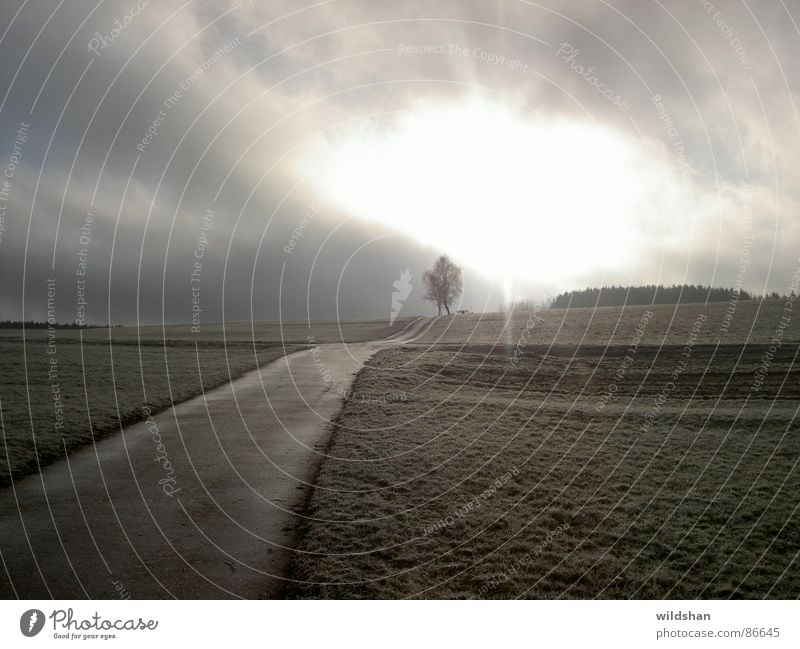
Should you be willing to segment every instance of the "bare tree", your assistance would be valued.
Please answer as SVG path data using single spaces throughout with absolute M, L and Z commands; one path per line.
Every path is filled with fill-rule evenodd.
M 423 281 L 425 288 L 424 298 L 437 303 L 439 317 L 443 307 L 450 316 L 450 307 L 461 294 L 463 289 L 462 269 L 451 261 L 447 255 L 442 255 L 435 261 L 433 269 L 425 272 L 423 276 Z
M 438 310 L 438 316 L 441 316 L 442 312 L 442 303 L 440 299 L 440 295 L 441 291 L 439 285 L 438 278 L 434 272 L 428 269 L 423 275 L 423 282 L 425 290 L 423 298 L 430 301 L 436 302 Z

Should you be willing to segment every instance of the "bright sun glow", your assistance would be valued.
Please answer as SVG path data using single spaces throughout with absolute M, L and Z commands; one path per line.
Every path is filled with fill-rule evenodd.
M 488 277 L 506 282 L 566 284 L 589 273 L 624 269 L 634 262 L 638 240 L 663 237 L 661 214 L 666 202 L 674 204 L 682 192 L 677 177 L 670 170 L 656 167 L 640 143 L 593 123 L 539 118 L 479 99 L 455 104 L 422 104 L 389 120 L 376 118 L 341 129 L 308 152 L 303 168 L 324 199 L 359 218 L 379 222 L 445 252 Z

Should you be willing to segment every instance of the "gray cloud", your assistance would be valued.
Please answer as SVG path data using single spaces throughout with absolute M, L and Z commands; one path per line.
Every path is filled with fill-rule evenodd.
M 295 155 L 302 143 L 350 120 L 407 108 L 421 97 L 452 99 L 478 93 L 523 106 L 532 115 L 593 121 L 643 143 L 657 166 L 676 166 L 676 152 L 652 99 L 660 94 L 683 144 L 698 213 L 642 214 L 643 222 L 652 222 L 633 272 L 605 273 L 605 282 L 735 283 L 750 225 L 754 236 L 744 286 L 756 290 L 783 290 L 797 262 L 798 210 L 798 34 L 791 5 L 715 1 L 710 11 L 702 3 L 564 2 L 375 2 L 338 0 L 304 8 L 295 2 L 149 2 L 133 17 L 134 0 L 91 6 L 85 3 L 56 6 L 43 2 L 21 3 L 4 3 L 0 10 L 1 91 L 8 96 L 0 112 L 0 165 L 8 163 L 20 123 L 30 124 L 21 160 L 11 181 L 0 248 L 3 318 L 45 317 L 45 280 L 55 274 L 59 288 L 58 320 L 73 320 L 81 229 L 90 210 L 95 216 L 88 252 L 89 317 L 94 322 L 187 321 L 192 297 L 189 279 L 206 209 L 216 210 L 201 264 L 204 319 L 300 317 L 346 317 L 387 317 L 393 282 L 409 267 L 416 281 L 438 251 L 328 204 L 312 220 L 289 256 L 283 249 L 311 204 L 320 200 L 311 181 L 298 176 Z M 501 289 L 467 266 L 465 305 L 493 310 L 503 298 Z M 575 59 L 628 104 L 621 112 L 556 53 L 561 42 L 580 52 Z M 447 45 L 446 53 L 402 54 L 400 45 Z M 473 55 L 475 49 L 527 66 L 524 73 Z M 425 310 L 418 282 L 405 307 L 414 312 Z M 561 290 L 543 278 L 531 277 L 526 290 Z M 99 34 L 108 41 L 93 54 L 88 43 Z M 575 283 L 598 284 L 598 276 L 587 275 Z M 468 56 L 451 54 L 451 45 L 467 49 Z M 116 21 L 129 23 L 113 38 Z

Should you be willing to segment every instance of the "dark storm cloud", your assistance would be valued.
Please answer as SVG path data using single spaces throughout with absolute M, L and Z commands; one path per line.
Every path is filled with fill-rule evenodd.
M 798 76 L 798 37 L 791 6 L 733 2 L 586 2 L 371 2 L 341 0 L 304 9 L 297 2 L 213 3 L 142 3 L 130 0 L 98 4 L 33 2 L 0 6 L 1 93 L 8 95 L 0 113 L 0 164 L 6 166 L 21 124 L 29 124 L 20 162 L 11 181 L 0 247 L 3 318 L 46 316 L 43 288 L 50 276 L 58 277 L 58 320 L 75 319 L 79 256 L 85 247 L 90 321 L 188 321 L 192 303 L 190 276 L 203 235 L 201 294 L 205 320 L 300 317 L 340 317 L 387 317 L 393 283 L 407 267 L 417 280 L 436 252 L 324 205 L 307 225 L 290 255 L 283 250 L 317 196 L 297 173 L 292 153 L 308 138 L 353 117 L 404 109 L 418 96 L 458 97 L 477 91 L 522 103 L 534 115 L 566 115 L 607 125 L 644 141 L 657 161 L 674 165 L 679 154 L 653 98 L 657 95 L 676 128 L 700 208 L 684 236 L 656 233 L 644 247 L 632 282 L 674 281 L 734 283 L 750 228 L 755 234 L 745 286 L 781 290 L 796 264 L 798 177 L 795 155 L 800 127 L 795 99 Z M 501 293 L 473 273 L 464 300 L 469 307 L 495 309 Z M 444 54 L 403 55 L 401 45 L 447 45 Z M 587 80 L 594 77 L 629 107 L 623 111 Z M 415 312 L 424 309 L 417 283 L 406 305 Z M 525 72 L 492 62 L 491 55 L 527 66 Z M 86 246 L 81 239 L 88 212 L 94 215 Z M 203 217 L 213 208 L 213 228 L 204 232 Z M 467 56 L 450 54 L 452 45 L 467 50 Z

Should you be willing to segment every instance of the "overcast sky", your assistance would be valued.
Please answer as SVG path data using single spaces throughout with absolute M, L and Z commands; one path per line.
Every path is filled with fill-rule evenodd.
M 685 1 L 538 2 L 330 0 L 326 1 L 64 2 L 7 0 L 0 5 L 0 166 L 0 271 L 3 281 L 0 318 L 46 318 L 48 279 L 55 279 L 56 320 L 69 322 L 84 313 L 90 322 L 190 322 L 194 300 L 204 323 L 225 319 L 387 318 L 391 310 L 393 286 L 407 267 L 413 275 L 403 314 L 433 312 L 421 299 L 421 274 L 442 251 L 452 254 L 465 269 L 464 307 L 492 311 L 505 299 L 606 283 L 698 283 L 786 291 L 800 256 L 798 83 L 800 79 L 800 6 L 793 2 Z M 597 218 L 563 219 L 536 165 L 548 168 L 545 144 L 535 158 L 504 156 L 515 145 L 481 148 L 481 137 L 502 140 L 505 124 L 560 124 L 566 134 L 556 168 L 561 177 L 576 169 L 565 199 L 572 206 L 598 203 Z M 477 101 L 484 107 L 480 124 L 467 121 L 461 142 L 471 155 L 462 177 L 447 170 L 447 154 L 419 142 L 409 152 L 388 135 L 404 134 L 403 117 L 425 106 L 459 107 Z M 626 186 L 613 186 L 614 195 L 595 198 L 586 186 L 608 139 L 636 165 Z M 485 177 L 504 191 L 477 194 L 485 219 L 463 217 L 465 237 L 450 248 L 438 223 L 455 223 L 476 199 L 471 192 Z M 464 185 L 452 203 L 438 196 L 435 210 L 414 185 L 429 178 L 436 187 Z M 625 220 L 614 217 L 612 196 L 647 185 Z M 357 147 L 345 163 L 337 143 L 367 129 L 374 158 Z M 422 179 L 385 162 L 391 156 L 418 156 Z M 516 260 L 506 278 L 491 271 L 508 257 Z M 519 145 L 537 150 L 535 129 L 518 138 Z M 586 241 L 611 233 L 588 252 L 578 243 L 583 229 Z M 401 212 L 414 209 L 410 197 L 427 203 L 405 221 Z M 508 200 L 504 178 L 517 200 L 531 200 L 519 209 Z M 571 254 L 576 258 L 557 272 L 547 268 Z M 307 162 L 324 149 L 319 168 Z M 476 240 L 493 253 L 477 254 Z

